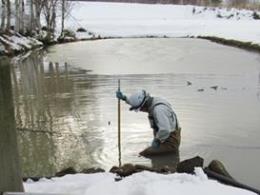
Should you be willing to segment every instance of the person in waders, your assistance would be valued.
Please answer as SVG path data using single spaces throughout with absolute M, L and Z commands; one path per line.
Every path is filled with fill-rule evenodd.
M 134 93 L 128 97 L 120 91 L 116 91 L 116 97 L 119 99 L 124 101 L 131 106 L 130 111 L 135 110 L 133 111 L 139 112 L 137 111 L 147 112 L 150 125 L 153 130 L 153 135 L 154 137 L 151 146 L 140 152 L 140 155 L 147 157 L 150 156 L 163 154 L 170 153 L 178 153 L 181 139 L 181 129 L 178 122 L 177 117 L 171 106 L 169 102 L 161 98 L 153 97 L 148 93 L 144 90 L 141 90 Z

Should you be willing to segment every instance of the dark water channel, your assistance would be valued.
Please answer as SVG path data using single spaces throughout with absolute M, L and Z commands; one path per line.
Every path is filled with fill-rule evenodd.
M 179 117 L 182 128 L 182 141 L 180 149 L 180 160 L 190 158 L 199 155 L 206 159 L 206 164 L 213 159 L 218 159 L 222 161 L 233 176 L 244 183 L 260 188 L 260 171 L 259 167 L 260 153 L 260 55 L 242 50 L 216 44 L 205 40 L 187 39 L 116 39 L 66 44 L 51 47 L 48 52 L 44 51 L 36 51 L 26 58 L 14 61 L 12 67 L 12 77 L 16 119 L 23 170 L 24 176 L 45 175 L 51 175 L 60 169 L 72 166 L 78 169 L 96 167 L 108 169 L 113 165 L 118 165 L 117 130 L 117 101 L 115 97 L 115 92 L 117 88 L 117 80 L 121 79 L 122 90 L 128 94 L 137 89 L 145 89 L 155 96 L 162 96 L 170 101 Z M 152 161 L 137 156 L 140 151 L 149 145 L 152 139 L 152 132 L 147 121 L 146 114 L 129 112 L 127 105 L 122 104 L 122 163 L 137 163 L 150 165 Z M 187 81 L 191 81 L 193 85 L 187 85 Z

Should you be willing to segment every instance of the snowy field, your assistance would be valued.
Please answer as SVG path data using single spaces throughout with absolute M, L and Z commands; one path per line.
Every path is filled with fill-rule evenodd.
M 67 22 L 67 28 L 75 30 L 80 27 L 83 27 L 92 32 L 103 37 L 109 36 L 114 37 L 129 37 L 152 36 L 184 37 L 191 36 L 216 36 L 221 38 L 232 39 L 240 41 L 249 42 L 260 44 L 260 20 L 254 20 L 252 16 L 254 11 L 232 9 L 208 8 L 195 6 L 148 4 L 109 3 L 93 2 L 75 2 L 72 8 L 72 11 Z
M 149 172 L 141 172 L 125 178 L 119 182 L 115 182 L 115 175 L 111 173 L 81 174 L 71 175 L 67 175 L 61 178 L 53 178 L 52 180 L 42 179 L 38 182 L 27 181 L 24 185 L 27 192 L 50 193 L 60 193 L 78 195 L 160 195 L 164 194 L 185 195 L 252 195 L 256 193 L 224 185 L 212 180 L 209 180 L 200 167 L 195 169 L 195 175 L 183 174 L 172 174 L 166 175 Z

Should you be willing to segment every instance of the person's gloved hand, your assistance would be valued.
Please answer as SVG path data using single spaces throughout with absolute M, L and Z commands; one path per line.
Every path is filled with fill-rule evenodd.
M 160 140 L 159 140 L 155 138 L 154 138 L 152 142 L 152 148 L 158 149 L 160 146 Z
M 119 99 L 126 101 L 126 97 L 122 92 L 118 90 L 117 92 L 116 90 L 116 97 Z

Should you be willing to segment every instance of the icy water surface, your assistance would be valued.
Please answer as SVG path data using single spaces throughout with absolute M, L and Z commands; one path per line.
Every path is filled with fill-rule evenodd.
M 182 127 L 182 141 L 180 149 L 180 160 L 200 155 L 206 160 L 205 164 L 214 159 L 220 159 L 236 179 L 250 185 L 260 188 L 259 176 L 260 146 L 260 55 L 239 49 L 220 45 L 203 40 L 189 39 L 113 39 L 88 42 L 83 42 L 59 45 L 50 48 L 48 52 L 35 52 L 23 61 L 14 63 L 12 72 L 16 119 L 19 130 L 19 143 L 22 159 L 24 175 L 52 175 L 60 169 L 72 166 L 78 169 L 87 168 L 96 166 L 108 169 L 118 164 L 117 129 L 117 100 L 114 95 L 117 88 L 117 80 L 121 78 L 121 88 L 127 95 L 137 89 L 145 89 L 153 95 L 163 97 L 170 101 L 178 116 Z M 146 113 L 129 112 L 127 105 L 122 103 L 121 111 L 122 147 L 122 163 L 136 163 L 150 165 L 151 160 L 138 157 L 138 153 L 150 144 L 152 137 L 152 131 L 149 126 Z M 193 83 L 188 86 L 187 81 Z

